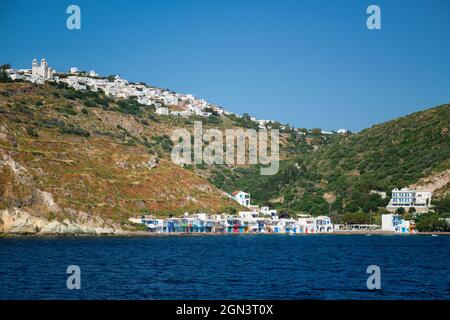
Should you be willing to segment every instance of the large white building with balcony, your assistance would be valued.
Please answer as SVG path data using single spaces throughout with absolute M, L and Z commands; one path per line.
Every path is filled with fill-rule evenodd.
M 392 194 L 391 199 L 387 207 L 388 211 L 394 212 L 401 207 L 408 211 L 411 207 L 415 208 L 417 213 L 424 213 L 428 212 L 431 205 L 432 192 L 426 191 L 421 191 L 407 188 L 398 189 L 396 188 L 392 190 Z

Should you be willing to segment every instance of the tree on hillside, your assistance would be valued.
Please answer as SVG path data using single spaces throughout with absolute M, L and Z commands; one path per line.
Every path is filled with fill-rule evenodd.
M 405 209 L 403 207 L 399 207 L 395 212 L 397 214 L 401 215 L 405 214 Z
M 423 232 L 444 232 L 449 230 L 449 227 L 444 219 L 441 219 L 438 215 L 434 214 L 430 214 L 432 215 L 424 215 L 417 221 L 416 226 L 418 231 Z
M 416 209 L 414 207 L 410 207 L 408 211 L 409 214 L 414 215 L 416 213 Z
M 365 213 L 361 211 L 356 211 L 358 212 L 349 213 L 345 213 L 342 217 L 342 221 L 343 223 L 356 224 L 368 224 L 372 221 L 370 221 L 370 216 Z
M 450 195 L 449 193 L 446 197 L 440 200 L 438 200 L 434 203 L 435 205 L 435 211 L 440 214 L 445 213 L 450 213 Z
M 13 80 L 11 80 L 6 72 L 6 70 L 11 68 L 11 66 L 8 62 L 7 64 L 0 65 L 0 83 L 10 82 Z
M 357 203 L 353 201 L 351 202 L 345 207 L 345 211 L 352 213 L 357 212 L 359 210 L 359 206 L 356 204 Z
M 314 135 L 320 135 L 322 131 L 320 128 L 315 128 L 311 130 L 311 134 Z

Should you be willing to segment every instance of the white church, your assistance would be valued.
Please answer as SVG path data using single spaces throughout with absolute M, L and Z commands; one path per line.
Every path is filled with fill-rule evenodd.
M 32 64 L 32 78 L 35 79 L 35 82 L 43 82 L 47 80 L 51 80 L 55 71 L 55 70 L 49 67 L 45 59 L 44 57 L 39 65 L 37 59 L 33 59 Z

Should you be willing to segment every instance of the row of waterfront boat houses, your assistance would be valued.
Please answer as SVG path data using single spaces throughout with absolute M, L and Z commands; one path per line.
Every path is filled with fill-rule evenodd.
M 261 207 L 251 204 L 250 194 L 243 191 L 234 191 L 229 197 L 248 209 L 234 214 L 216 214 L 198 213 L 192 214 L 186 213 L 181 217 L 158 218 L 151 216 L 143 216 L 139 218 L 130 218 L 130 222 L 144 224 L 151 233 L 162 234 L 201 233 L 244 234 L 312 234 L 337 232 L 348 231 L 380 231 L 400 233 L 416 233 L 414 221 L 404 219 L 396 213 L 382 214 L 382 225 L 351 225 L 333 224 L 330 217 L 326 216 L 319 216 L 315 217 L 305 214 L 299 214 L 294 218 L 280 218 L 277 211 L 266 206 Z M 406 193 L 406 188 L 401 190 Z
M 244 211 L 235 215 L 223 214 L 217 214 L 209 215 L 205 213 L 199 213 L 191 215 L 187 213 L 183 217 L 162 219 L 151 217 L 144 217 L 136 219 L 130 219 L 132 222 L 145 224 L 150 232 L 167 234 L 174 233 L 228 233 L 233 234 L 256 233 L 307 234 L 333 232 L 333 226 L 330 218 L 326 216 L 314 217 L 307 215 L 301 216 L 296 219 L 290 218 L 279 218 L 276 216 L 268 216 L 255 211 Z
M 265 215 L 260 212 L 250 211 L 252 212 L 240 212 L 236 215 L 220 214 L 209 215 L 205 213 L 199 213 L 191 215 L 186 212 L 183 217 L 175 218 L 171 217 L 166 219 L 152 217 L 130 218 L 131 222 L 144 224 L 151 233 L 160 234 L 205 233 L 238 234 L 315 234 L 347 231 L 372 231 L 376 230 L 380 231 L 400 233 L 416 233 L 414 221 L 405 220 L 396 214 L 382 214 L 382 226 L 374 225 L 355 225 L 345 226 L 337 224 L 332 224 L 330 217 L 326 216 L 313 217 L 309 215 L 299 215 L 296 219 L 292 218 L 281 218 Z
M 297 218 L 279 218 L 277 211 L 266 206 L 259 207 L 250 203 L 250 194 L 243 191 L 237 191 L 228 196 L 239 203 L 243 206 L 248 208 L 248 211 L 241 211 L 235 214 L 214 214 L 200 213 L 192 214 L 186 213 L 181 217 L 172 217 L 164 219 L 160 218 L 146 216 L 138 218 L 131 218 L 130 221 L 145 224 L 150 232 L 163 234 L 180 233 L 226 233 L 233 234 L 256 233 L 277 234 L 309 234 L 333 232 L 333 225 L 329 216 L 323 216 L 313 217 L 309 215 L 298 215 Z

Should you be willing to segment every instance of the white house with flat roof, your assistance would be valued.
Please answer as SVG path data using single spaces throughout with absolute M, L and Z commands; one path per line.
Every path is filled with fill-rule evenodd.
M 382 231 L 386 231 L 402 233 L 412 233 L 416 232 L 415 228 L 415 224 L 414 221 L 406 220 L 402 219 L 400 215 L 394 214 L 383 214 L 382 217 Z
M 316 225 L 314 217 L 313 217 L 310 215 L 296 215 L 298 216 L 297 220 L 297 224 L 301 233 L 315 233 L 316 231 Z
M 262 206 L 260 209 L 260 213 L 264 215 L 265 216 L 269 216 L 273 218 L 278 218 L 278 214 L 276 209 L 271 209 L 267 206 Z
M 315 218 L 316 231 L 319 232 L 332 232 L 333 230 L 333 225 L 331 222 L 331 218 L 327 216 L 319 216 Z
M 420 213 L 424 213 L 428 212 L 431 205 L 432 192 L 428 191 L 421 191 L 408 188 L 404 188 L 400 189 L 396 188 L 392 190 L 391 199 L 386 209 L 391 212 L 395 212 L 399 208 L 404 208 L 406 212 L 412 207 L 416 209 L 416 212 Z

